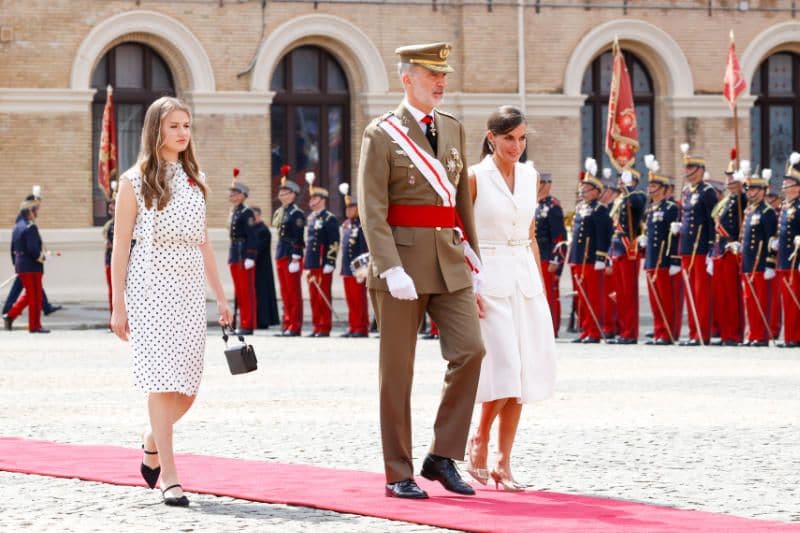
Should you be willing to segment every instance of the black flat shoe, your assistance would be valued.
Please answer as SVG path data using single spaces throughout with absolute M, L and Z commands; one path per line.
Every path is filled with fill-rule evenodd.
M 576 338 L 570 341 L 572 343 L 581 343 L 583 342 L 583 338 L 579 337 Z
M 459 494 L 466 495 L 474 495 L 475 491 L 470 485 L 463 481 L 452 459 L 438 456 L 432 454 L 428 454 L 424 461 L 420 474 L 425 478 L 432 481 L 439 481 L 446 490 Z
M 254 334 L 252 329 L 238 328 L 240 329 L 236 329 L 234 333 L 237 335 L 241 335 L 242 336 L 246 335 L 250 335 Z
M 297 337 L 301 336 L 300 332 L 295 332 L 290 330 L 286 330 L 281 336 L 286 337 Z
M 682 341 L 678 344 L 681 346 L 700 346 L 701 344 L 699 339 L 689 339 L 687 340 Z
M 769 345 L 768 341 L 751 341 L 748 345 L 748 346 L 753 347 L 766 347 Z
M 581 340 L 581 343 L 586 344 L 591 344 L 600 343 L 600 338 L 588 337 L 586 337 Z
M 315 336 L 318 338 L 325 338 L 330 337 L 330 333 L 322 332 L 318 332 Z
M 40 328 L 40 329 L 32 331 L 29 332 L 32 334 L 49 334 L 50 332 L 50 330 L 44 328 Z
M 790 342 L 784 342 L 783 344 L 777 345 L 780 348 L 793 348 L 800 347 L 800 342 L 788 341 Z
M 64 307 L 61 305 L 53 305 L 55 306 L 51 306 L 48 310 L 44 310 L 43 312 L 45 316 L 49 316 L 49 315 L 58 311 L 62 309 Z
M 179 497 L 169 497 L 165 495 L 166 491 L 178 487 L 183 487 L 179 484 L 174 484 L 162 490 L 162 495 L 164 499 L 163 503 L 168 506 L 185 507 L 189 506 L 189 500 L 184 494 Z
M 351 333 L 349 336 L 352 338 L 367 338 L 369 335 L 366 333 L 354 332 L 356 333 Z
M 7 314 L 3 314 L 2 316 L 4 324 L 4 329 L 11 332 L 14 319 L 10 318 Z
M 671 345 L 674 343 L 673 342 L 667 339 L 657 339 L 652 343 L 655 345 L 662 346 L 666 346 Z
M 278 333 L 276 333 L 272 336 L 277 337 L 279 337 L 286 336 L 286 332 L 287 334 L 288 330 L 282 330 Z
M 428 499 L 428 494 L 420 488 L 413 479 L 408 479 L 402 481 L 386 484 L 385 489 L 385 495 L 388 497 L 392 497 L 410 499 Z
M 160 475 L 161 470 L 160 466 L 153 468 L 146 465 L 142 462 L 140 467 L 140 471 L 142 476 L 149 487 L 149 488 L 154 489 Z M 149 451 L 144 449 L 144 445 L 142 445 L 143 452 L 147 455 L 157 455 L 158 452 Z
M 348 338 L 352 336 L 351 332 L 348 331 L 340 335 L 340 337 L 344 338 Z

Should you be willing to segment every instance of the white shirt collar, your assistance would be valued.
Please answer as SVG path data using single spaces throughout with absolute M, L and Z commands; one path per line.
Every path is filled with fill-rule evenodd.
M 421 120 L 427 115 L 422 111 L 410 104 L 407 98 L 404 97 L 403 104 L 409 111 L 412 115 L 424 133 L 426 126 Z M 435 109 L 431 111 L 430 116 L 433 117 L 435 112 Z

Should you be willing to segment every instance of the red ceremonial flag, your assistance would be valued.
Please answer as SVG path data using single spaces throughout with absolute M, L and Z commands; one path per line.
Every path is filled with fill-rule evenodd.
M 110 182 L 117 177 L 118 169 L 116 130 L 114 117 L 113 106 L 112 88 L 109 84 L 107 87 L 107 99 L 103 113 L 100 142 L 98 161 L 98 185 L 104 192 L 107 198 L 111 198 L 111 191 Z
M 613 65 L 608 110 L 608 116 L 605 149 L 612 165 L 620 172 L 627 170 L 638 176 L 640 174 L 633 168 L 636 154 L 639 148 L 637 123 L 630 78 L 624 58 L 616 38 L 613 47 Z
M 746 82 L 741 76 L 740 65 L 735 50 L 733 31 L 731 29 L 727 64 L 724 78 L 723 95 L 728 102 L 732 110 L 734 108 L 736 99 L 744 90 L 746 86 Z

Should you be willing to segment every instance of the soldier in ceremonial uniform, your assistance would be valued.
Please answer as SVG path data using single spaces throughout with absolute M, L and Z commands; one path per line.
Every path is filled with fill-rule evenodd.
M 742 247 L 742 283 L 745 309 L 748 327 L 748 334 L 743 345 L 750 346 L 768 346 L 770 332 L 768 315 L 769 301 L 768 280 L 775 278 L 775 250 L 770 245 L 770 240 L 777 234 L 777 216 L 773 208 L 764 201 L 770 181 L 756 175 L 749 178 L 747 193 L 749 204 L 745 211 Z
M 596 177 L 597 165 L 594 159 L 587 159 L 585 166 L 586 170 L 581 181 L 580 192 L 582 201 L 576 206 L 569 257 L 574 286 L 579 297 L 578 317 L 581 328 L 581 335 L 572 342 L 599 343 L 602 337 L 602 300 L 602 280 L 607 265 L 607 253 L 609 249 L 611 236 L 611 221 L 607 207 L 597 201 L 603 189 L 603 183 Z
M 645 249 L 645 273 L 651 310 L 654 321 L 654 336 L 645 344 L 664 345 L 672 345 L 677 337 L 675 325 L 676 314 L 674 310 L 675 300 L 673 293 L 673 281 L 681 269 L 680 258 L 677 254 L 679 222 L 679 210 L 677 204 L 667 198 L 670 179 L 660 173 L 658 162 L 649 154 L 645 159 L 649 172 L 648 191 L 650 203 L 646 210 L 646 233 L 637 240 Z
M 287 164 L 281 168 L 281 182 L 278 193 L 278 197 L 282 205 L 275 213 L 273 219 L 273 226 L 278 229 L 278 241 L 276 251 L 276 268 L 283 306 L 281 336 L 292 337 L 300 336 L 303 319 L 303 307 L 301 285 L 302 258 L 304 253 L 305 243 L 304 237 L 306 222 L 305 214 L 295 203 L 300 192 L 300 187 L 296 182 L 289 180 L 287 176 L 291 169 Z
M 601 320 L 603 339 L 614 341 L 620 330 L 618 319 L 616 283 L 610 258 L 611 247 L 609 253 L 602 281 L 601 312 L 602 316 Z M 610 217 L 613 210 L 621 201 L 621 190 L 613 176 L 611 168 L 604 167 L 602 181 L 604 188 L 597 200 L 607 207 Z
M 35 222 L 38 205 L 38 199 L 25 200 L 21 203 L 19 215 L 12 234 L 11 249 L 15 264 L 15 270 L 24 288 L 24 292 L 16 301 L 7 314 L 3 315 L 5 330 L 11 330 L 13 322 L 27 306 L 28 308 L 28 328 L 30 333 L 49 333 L 49 330 L 43 328 L 41 323 L 42 301 L 42 287 L 43 265 L 46 258 L 38 228 Z
M 304 265 L 308 282 L 308 286 L 311 309 L 313 330 L 309 337 L 329 337 L 332 324 L 331 292 L 332 276 L 335 269 L 339 246 L 339 221 L 326 207 L 329 194 L 326 189 L 311 185 L 309 204 L 312 211 L 307 218 L 307 226 L 306 247 Z
M 777 246 L 777 257 L 778 281 L 781 295 L 784 337 L 784 342 L 780 347 L 800 347 L 800 272 L 798 272 L 800 248 L 800 153 L 794 151 L 790 156 L 783 180 L 783 191 L 786 196 L 781 210 Z
M 726 185 L 728 192 L 717 204 L 712 211 L 715 231 L 715 240 L 710 253 L 713 262 L 712 273 L 712 295 L 713 313 L 718 319 L 720 339 L 715 345 L 734 346 L 742 342 L 744 321 L 741 282 L 740 230 L 743 222 L 744 210 L 747 202 L 743 189 L 745 178 L 743 171 L 749 171 L 749 162 L 743 160 L 737 173 L 736 168 L 736 158 L 733 152 L 727 171 Z
M 423 477 L 441 482 L 447 490 L 462 494 L 475 494 L 473 489 L 463 481 L 453 461 L 463 460 L 484 349 L 470 270 L 465 265 L 465 250 L 456 224 L 460 221 L 465 238 L 476 251 L 477 243 L 464 155 L 465 131 L 456 118 L 435 108 L 441 103 L 447 85 L 446 74 L 453 71 L 446 61 L 452 47 L 447 42 L 398 48 L 399 72 L 406 97 L 397 109 L 371 122 L 364 132 L 358 175 L 358 190 L 363 226 L 371 256 L 367 283 L 380 331 L 380 413 L 387 496 L 406 498 L 427 498 L 427 493 L 418 487 L 413 478 L 410 397 L 417 331 L 426 310 L 439 327 L 442 356 L 448 361 L 442 398 L 434 427 L 433 443 L 420 471 Z
M 611 214 L 614 232 L 611 243 L 611 258 L 618 314 L 617 319 L 620 331 L 617 337 L 608 342 L 619 344 L 637 344 L 639 334 L 639 293 L 638 289 L 639 271 L 639 257 L 637 241 L 641 234 L 647 200 L 645 193 L 638 189 L 638 176 L 630 171 L 622 171 L 619 182 L 622 193 L 614 204 Z
M 551 173 L 540 173 L 538 189 L 538 203 L 535 216 L 536 220 L 536 238 L 540 253 L 540 267 L 543 277 L 543 282 L 553 321 L 554 333 L 557 338 L 560 325 L 560 316 L 559 281 L 566 255 L 566 231 L 564 223 L 564 213 L 559 201 L 550 194 L 552 183 Z
M 239 172 L 235 167 L 234 172 L 234 180 L 229 190 L 229 201 L 234 205 L 230 216 L 229 231 L 231 243 L 229 250 L 228 262 L 234 285 L 236 301 L 239 310 L 240 320 L 240 327 L 237 331 L 238 334 L 251 334 L 256 327 L 255 264 L 257 249 L 254 212 L 244 204 L 249 194 L 249 187 L 236 179 Z
M 685 346 L 707 345 L 710 341 L 711 327 L 711 299 L 710 282 L 711 258 L 707 256 L 714 240 L 714 224 L 712 212 L 717 202 L 717 194 L 712 186 L 704 182 L 705 160 L 701 156 L 688 155 L 688 145 L 683 145 L 685 169 L 684 177 L 690 184 L 684 187 L 682 195 L 683 215 L 680 234 L 679 251 L 682 260 L 683 278 L 686 292 L 687 318 L 689 325 L 689 339 L 680 343 Z
M 345 219 L 341 226 L 342 231 L 341 242 L 342 255 L 341 272 L 348 309 L 348 330 L 341 336 L 346 337 L 368 337 L 369 322 L 366 281 L 366 269 L 362 267 L 360 271 L 354 272 L 351 265 L 354 260 L 362 261 L 367 257 L 368 251 L 366 240 L 361 225 L 356 199 L 349 194 L 349 184 L 344 183 L 340 185 L 340 190 L 344 196 L 345 210 Z
M 781 283 L 777 276 L 768 282 L 770 301 L 770 308 L 768 313 L 770 328 L 770 337 L 777 340 L 780 336 L 782 322 L 781 299 Z M 774 209 L 778 220 L 780 221 L 783 207 L 783 196 L 781 190 L 781 183 L 771 183 L 772 173 L 772 169 L 764 169 L 761 176 L 768 181 L 770 185 L 765 198 L 765 202 Z M 777 235 L 772 240 L 771 245 L 777 252 L 778 242 Z

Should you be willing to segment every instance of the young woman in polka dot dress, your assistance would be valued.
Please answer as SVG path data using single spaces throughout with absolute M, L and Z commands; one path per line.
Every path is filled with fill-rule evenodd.
M 202 374 L 206 335 L 205 280 L 216 295 L 220 324 L 229 324 L 233 318 L 223 291 L 206 225 L 206 197 L 208 189 L 195 157 L 191 136 L 191 115 L 188 107 L 176 98 L 162 97 L 150 106 L 145 116 L 140 154 L 136 165 L 121 176 L 116 203 L 114 245 L 111 263 L 113 296 L 111 328 L 118 337 L 132 343 L 135 381 L 137 388 L 148 394 L 148 408 L 151 428 L 143 437 L 144 458 L 140 471 L 150 487 L 154 487 L 159 477 L 165 504 L 183 506 L 189 503 L 180 486 L 173 456 L 173 426 L 188 410 L 196 397 Z

